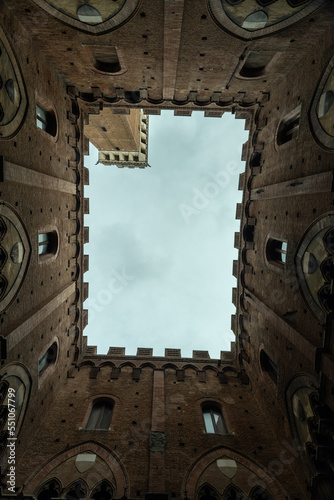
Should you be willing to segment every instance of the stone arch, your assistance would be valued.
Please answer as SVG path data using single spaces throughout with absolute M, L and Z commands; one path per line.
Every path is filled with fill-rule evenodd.
M 156 367 L 153 363 L 146 362 L 142 364 L 138 367 L 141 369 L 146 368 L 151 368 L 153 371 L 154 369 L 155 371 Z
M 334 247 L 333 243 L 334 233 L 334 213 L 332 212 L 317 219 L 311 224 L 302 237 L 296 251 L 295 258 L 295 263 L 300 290 L 305 302 L 313 315 L 321 324 L 325 324 L 328 313 L 333 312 L 333 306 L 331 296 L 329 291 L 330 275 L 332 271 L 334 258 Z
M 45 482 L 38 491 L 37 495 L 37 500 L 45 500 L 51 497 L 56 495 L 58 496 L 61 494 L 62 490 L 62 484 L 60 480 L 56 477 L 54 477 Z
M 7 382 L 8 388 L 7 386 L 6 394 L 9 387 L 14 385 L 10 380 L 17 382 L 18 380 L 21 381 L 23 388 L 20 385 L 20 389 L 22 400 L 19 410 L 16 407 L 16 435 L 18 435 L 23 422 L 25 417 L 26 412 L 28 407 L 30 396 L 31 387 L 32 379 L 29 371 L 27 367 L 23 364 L 14 362 L 5 366 L 0 373 L 0 378 L 1 382 Z M 18 393 L 16 396 L 16 401 L 18 401 Z M 15 391 L 19 390 L 16 386 Z
M 120 0 L 115 2 L 114 12 L 113 10 L 108 17 L 108 12 L 104 15 L 101 8 L 101 13 L 99 11 L 99 1 L 92 2 L 95 11 L 99 14 L 103 14 L 100 17 L 96 16 L 96 20 L 95 22 L 84 20 L 86 16 L 79 13 L 77 13 L 76 7 L 80 7 L 80 4 L 76 5 L 76 2 L 72 2 L 74 10 L 70 8 L 60 10 L 57 6 L 57 1 L 52 1 L 48 2 L 44 0 L 31 0 L 47 13 L 61 22 L 81 31 L 94 35 L 99 35 L 116 29 L 128 22 L 135 14 L 139 6 L 140 0 L 126 0 L 125 2 Z
M 168 369 L 170 369 L 177 370 L 177 366 L 175 364 L 171 363 L 166 363 L 166 364 L 162 366 L 162 368 L 163 370 Z
M 27 106 L 27 98 L 24 84 L 16 58 L 10 44 L 4 32 L 0 27 L 0 43 L 2 70 L 2 77 L 4 84 L 0 91 L 4 95 L 3 106 L 0 104 L 0 135 L 1 139 L 5 139 L 13 137 L 20 129 L 26 114 Z
M 72 457 L 81 453 L 90 452 L 97 455 L 106 463 L 113 475 L 116 481 L 115 496 L 120 498 L 123 494 L 125 489 L 127 488 L 127 492 L 130 493 L 130 485 L 128 476 L 125 468 L 122 462 L 116 454 L 106 447 L 95 442 L 86 442 L 75 446 L 68 450 L 51 458 L 29 477 L 24 488 L 24 494 L 31 495 L 35 494 L 39 489 L 39 485 L 43 483 L 44 478 L 62 463 Z
M 254 11 L 254 7 L 250 4 L 245 3 L 245 7 L 240 9 L 240 5 L 235 9 L 231 2 L 224 0 L 208 0 L 208 9 L 215 23 L 222 29 L 239 38 L 249 40 L 265 36 L 286 28 L 291 25 L 300 21 L 324 4 L 327 0 L 309 0 L 307 4 L 294 7 L 290 6 L 287 0 L 285 10 L 279 19 L 275 15 L 273 7 L 269 5 L 259 10 Z M 263 13 L 263 20 L 259 19 L 252 25 L 251 15 L 259 12 Z
M 318 86 L 315 92 L 309 113 L 311 124 L 311 130 L 317 142 L 325 149 L 334 150 L 334 137 L 333 133 L 330 133 L 330 126 L 333 120 L 334 106 L 334 57 L 332 57 L 325 70 Z M 331 98 L 329 103 L 328 96 L 332 97 Z
M 63 495 L 65 495 L 66 500 L 74 500 L 87 497 L 89 489 L 87 483 L 81 478 L 78 480 L 76 480 L 71 483 L 67 486 L 66 485 L 65 491 Z
M 217 374 L 219 371 L 219 369 L 218 368 L 211 365 L 208 365 L 203 367 L 203 371 L 212 371 Z
M 182 366 L 181 370 L 182 368 L 182 370 L 191 369 L 193 370 L 197 373 L 199 371 L 198 367 L 194 366 L 196 365 L 189 364 L 185 364 L 187 365 Z
M 223 456 L 233 460 L 248 468 L 258 480 L 272 492 L 276 500 L 285 500 L 287 497 L 287 493 L 284 489 L 269 472 L 252 461 L 245 456 L 238 453 L 231 449 L 225 447 L 222 447 L 206 452 L 193 462 L 193 463 L 189 468 L 184 478 L 181 491 L 186 491 L 188 498 L 196 498 L 197 485 L 201 475 L 206 468 L 212 463 Z

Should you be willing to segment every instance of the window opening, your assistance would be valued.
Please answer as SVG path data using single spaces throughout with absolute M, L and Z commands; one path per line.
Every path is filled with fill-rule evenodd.
M 95 49 L 94 54 L 95 62 L 94 67 L 98 70 L 102 72 L 109 73 L 117 73 L 121 71 L 121 67 L 116 48 L 114 47 L 109 47 L 106 49 Z
M 58 246 L 58 238 L 56 230 L 51 232 L 45 233 L 40 233 L 38 236 L 38 250 L 39 256 L 52 255 L 56 254 Z
M 206 433 L 226 434 L 225 423 L 224 425 L 223 417 L 221 411 L 218 407 L 214 406 L 207 406 L 205 405 L 202 410 L 205 425 Z
M 273 52 L 263 52 L 251 51 L 248 55 L 245 62 L 240 71 L 240 76 L 247 78 L 254 78 L 264 76 L 266 68 L 270 62 L 273 58 L 274 54 Z
M 87 424 L 86 429 L 91 430 L 108 430 L 111 418 L 112 411 L 113 405 L 111 401 L 105 400 L 99 400 L 94 403 L 91 411 L 89 419 Z
M 58 343 L 54 342 L 40 359 L 39 362 L 38 369 L 38 373 L 40 374 L 50 365 L 54 363 L 55 363 L 57 356 L 57 344 Z
M 262 372 L 268 374 L 272 381 L 276 384 L 277 384 L 278 378 L 278 369 L 276 365 L 266 353 L 264 350 L 261 350 L 260 356 L 260 360 Z
M 52 110 L 47 110 L 40 105 L 36 103 L 36 123 L 37 127 L 46 132 L 55 138 L 57 131 L 57 124 L 55 114 Z
M 299 128 L 301 112 L 301 105 L 295 110 L 282 120 L 279 126 L 277 136 L 277 145 L 279 146 L 288 142 L 293 139 L 297 138 L 299 134 Z
M 270 238 L 267 243 L 267 247 L 266 252 L 268 261 L 280 267 L 284 267 L 286 263 L 287 249 L 287 241 L 281 241 L 276 239 Z

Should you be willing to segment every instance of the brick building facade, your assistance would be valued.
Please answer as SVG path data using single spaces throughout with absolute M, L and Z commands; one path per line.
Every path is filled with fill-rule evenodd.
M 332 500 L 334 493 L 333 413 L 334 409 L 333 304 L 334 201 L 333 192 L 334 111 L 333 2 L 324 0 L 156 0 L 127 0 L 123 1 L 1 0 L 0 35 L 0 200 L 1 466 L 2 498 L 58 499 L 235 500 Z M 182 357 L 178 349 L 166 350 L 164 357 L 154 357 L 151 349 L 138 348 L 137 356 L 126 356 L 123 348 L 110 348 L 107 355 L 98 355 L 82 334 L 89 318 L 83 304 L 89 293 L 83 275 L 90 265 L 83 249 L 90 236 L 83 219 L 90 206 L 83 192 L 90 179 L 83 159 L 88 150 L 87 125 L 95 117 L 127 115 L 131 109 L 158 115 L 162 109 L 175 109 L 175 115 L 189 116 L 196 110 L 217 118 L 227 111 L 244 120 L 250 136 L 241 153 L 247 165 L 238 185 L 244 196 L 236 211 L 241 231 L 234 236 L 239 255 L 232 268 L 238 283 L 232 294 L 236 310 L 231 323 L 237 339 L 230 352 L 222 352 L 220 359 L 211 359 L 206 351 L 194 351 L 192 359 Z M 13 421 L 13 393 L 16 417 Z

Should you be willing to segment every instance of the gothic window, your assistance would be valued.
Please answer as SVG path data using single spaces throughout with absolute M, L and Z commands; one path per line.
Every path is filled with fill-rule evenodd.
M 57 251 L 58 247 L 58 236 L 56 231 L 50 231 L 52 232 L 43 233 L 39 233 L 38 238 L 38 252 L 40 257 L 55 255 Z
M 111 500 L 112 498 L 113 491 L 111 486 L 108 482 L 104 480 L 94 491 L 92 495 L 92 499 L 95 500 Z
M 220 0 L 208 0 L 210 14 L 214 17 L 215 21 L 224 28 L 245 40 L 250 40 L 270 34 L 276 31 L 284 29 L 307 16 L 327 0 Z
M 280 146 L 288 142 L 293 139 L 297 138 L 299 134 L 299 128 L 301 112 L 301 105 L 294 110 L 285 117 L 281 122 L 278 129 L 277 136 L 277 145 Z
M 272 238 L 269 238 L 266 247 L 266 255 L 268 262 L 269 262 L 279 267 L 284 267 L 286 263 L 287 247 L 287 243 L 288 242 Z
M 59 485 L 55 480 L 50 480 L 47 484 L 43 486 L 43 488 L 39 493 L 37 496 L 37 500 L 50 500 L 53 498 L 59 497 L 61 489 Z
M 93 405 L 86 428 L 86 429 L 91 430 L 108 430 L 109 428 L 112 413 L 113 405 L 112 401 L 103 397 L 102 399 L 96 400 Z
M 48 349 L 40 359 L 39 361 L 38 368 L 38 373 L 40 374 L 50 366 L 50 365 L 55 363 L 57 357 L 58 347 L 56 342 L 54 342 Z
M 223 495 L 223 500 L 247 500 L 247 499 L 243 492 L 238 488 L 234 486 L 231 486 L 227 488 Z
M 272 381 L 276 384 L 277 384 L 278 378 L 278 369 L 276 365 L 267 354 L 264 350 L 261 350 L 260 355 L 260 361 L 262 372 L 268 375 Z
M 199 492 L 198 496 L 198 500 L 219 500 L 219 497 L 217 493 L 211 486 L 206 484 L 207 485 L 202 486 Z
M 296 262 L 297 274 L 302 293 L 307 304 L 311 309 L 313 314 L 320 320 L 321 324 L 325 323 L 327 314 L 331 313 L 334 309 L 334 296 L 333 292 L 334 272 L 334 217 L 332 213 L 320 219 L 316 224 L 313 224 L 299 244 L 295 262 Z
M 207 403 L 202 405 L 202 411 L 205 427 L 206 432 L 208 433 L 223 434 L 227 433 L 220 406 L 214 403 Z
M 79 481 L 78 481 L 73 485 L 71 486 L 69 490 L 65 495 L 65 499 L 68 500 L 76 500 L 82 498 L 86 498 L 87 494 L 85 486 Z
M 53 110 L 51 109 L 48 110 L 41 105 L 36 103 L 36 123 L 37 127 L 43 130 L 53 137 L 55 137 L 57 133 L 57 123 L 55 114 Z

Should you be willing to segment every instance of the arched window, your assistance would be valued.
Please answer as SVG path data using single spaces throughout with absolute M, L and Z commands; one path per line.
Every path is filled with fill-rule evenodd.
M 82 498 L 86 498 L 87 494 L 86 487 L 79 481 L 78 481 L 73 485 L 71 486 L 69 490 L 65 495 L 65 499 L 68 500 L 76 500 Z
M 97 49 L 94 52 L 94 56 L 95 62 L 94 67 L 99 71 L 106 73 L 111 73 L 111 74 L 120 72 L 122 68 L 121 67 L 117 51 L 115 47 L 107 47 L 109 48 Z
M 50 366 L 50 365 L 55 363 L 57 356 L 58 347 L 56 342 L 54 342 L 39 360 L 38 369 L 38 373 L 40 374 Z
M 215 403 L 206 403 L 202 405 L 202 411 L 205 427 L 206 432 L 208 433 L 223 434 L 227 433 L 220 406 Z
M 56 117 L 54 112 L 51 108 L 47 109 L 40 104 L 36 104 L 36 123 L 37 127 L 43 130 L 52 136 L 55 137 L 57 133 L 57 122 Z
M 277 134 L 277 145 L 280 146 L 288 142 L 293 139 L 297 138 L 299 134 L 299 127 L 301 112 L 301 105 L 300 105 L 285 117 L 280 123 Z
M 94 491 L 92 495 L 92 499 L 95 500 L 111 500 L 113 497 L 113 490 L 111 486 L 108 482 L 104 480 Z
M 113 402 L 109 399 L 103 398 L 95 401 L 92 408 L 86 427 L 86 429 L 91 430 L 108 430 L 109 428 L 112 412 L 113 406 Z
M 259 51 L 251 51 L 248 55 L 240 71 L 240 76 L 247 78 L 256 78 L 260 77 L 264 75 L 267 67 L 270 62 L 273 58 L 275 54 L 273 52 Z
M 282 268 L 286 265 L 287 246 L 287 242 L 285 241 L 272 238 L 269 238 L 267 242 L 266 249 L 266 255 L 268 262 Z
M 219 500 L 219 498 L 218 494 L 210 485 L 206 484 L 201 487 L 201 488 L 198 495 L 198 500 Z
M 42 489 L 37 496 L 37 500 L 50 500 L 59 496 L 60 496 L 61 489 L 60 486 L 57 481 L 53 480 L 51 480 L 42 487 Z
M 223 495 L 223 500 L 247 500 L 247 498 L 245 494 L 238 488 L 234 486 L 229 486 Z
M 44 257 L 54 255 L 57 253 L 58 245 L 58 236 L 57 231 L 49 231 L 51 232 L 43 233 L 39 233 L 38 238 L 38 252 L 40 257 Z
M 267 354 L 264 350 L 261 350 L 260 355 L 260 360 L 262 372 L 267 374 L 274 383 L 277 384 L 278 378 L 278 369 L 276 365 Z

